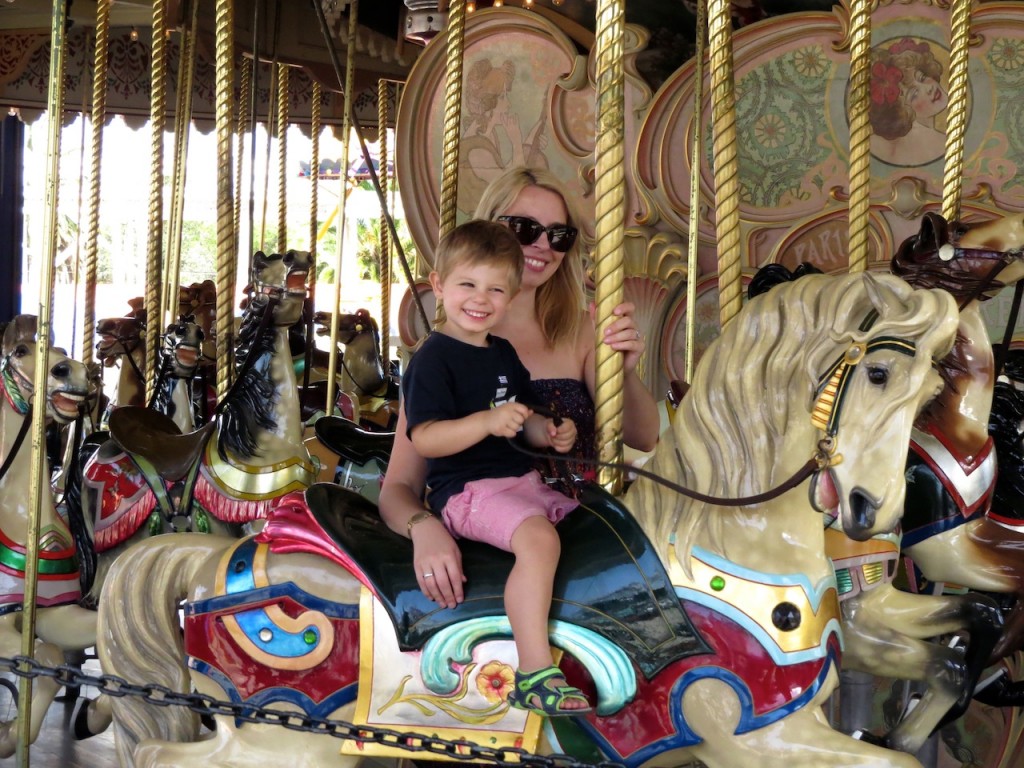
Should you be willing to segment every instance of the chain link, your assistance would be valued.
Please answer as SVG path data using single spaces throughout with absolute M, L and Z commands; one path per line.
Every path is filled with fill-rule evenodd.
M 29 657 L 19 655 L 12 658 L 0 657 L 0 672 L 7 672 L 22 678 L 51 678 L 61 686 L 72 687 L 86 686 L 96 688 L 102 694 L 118 698 L 129 696 L 140 698 L 157 707 L 182 706 L 201 715 L 234 717 L 238 722 L 276 725 L 290 730 L 331 736 L 363 743 L 376 743 L 409 751 L 433 754 L 466 761 L 484 761 L 504 766 L 536 766 L 540 768 L 623 768 L 622 764 L 612 762 L 584 763 L 568 755 L 557 754 L 542 756 L 514 747 L 491 748 L 468 741 L 454 741 L 384 728 L 353 724 L 342 720 L 326 719 L 249 704 L 223 701 L 201 693 L 180 693 L 158 683 L 135 684 L 115 675 L 91 675 L 72 665 L 48 667 Z

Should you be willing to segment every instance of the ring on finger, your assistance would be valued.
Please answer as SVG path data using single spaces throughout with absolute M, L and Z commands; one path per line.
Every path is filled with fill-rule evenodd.
M 639 330 L 637 328 L 636 333 L 636 337 L 638 341 L 641 338 L 641 334 Z
M 433 573 L 431 572 L 427 572 L 429 573 L 424 573 L 423 576 L 425 578 L 431 578 L 433 577 Z

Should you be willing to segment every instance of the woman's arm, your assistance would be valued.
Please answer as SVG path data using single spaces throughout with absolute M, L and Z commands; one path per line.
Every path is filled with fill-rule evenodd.
M 463 574 L 459 547 L 438 516 L 417 522 L 410 528 L 409 523 L 414 516 L 424 511 L 422 500 L 426 476 L 426 462 L 416 452 L 407 435 L 405 416 L 402 408 L 397 424 L 394 445 L 379 497 L 379 509 L 382 518 L 391 530 L 412 539 L 414 550 L 413 564 L 420 589 L 431 599 L 443 607 L 454 607 L 463 600 Z
M 634 316 L 635 306 L 628 301 L 616 306 L 612 313 L 617 316 L 606 328 L 603 340 L 605 344 L 624 355 L 623 416 L 623 440 L 626 445 L 641 451 L 652 451 L 657 443 L 660 432 L 660 418 L 656 401 L 636 372 L 636 368 L 645 349 L 645 342 L 639 333 Z M 584 370 L 585 381 L 593 398 L 596 387 L 596 354 L 593 344 L 589 342 Z M 583 331 L 587 339 L 593 339 L 595 335 L 595 325 L 592 315 L 588 314 Z

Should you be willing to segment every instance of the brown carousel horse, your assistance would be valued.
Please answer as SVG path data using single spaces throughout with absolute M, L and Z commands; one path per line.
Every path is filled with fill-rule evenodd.
M 300 314 L 306 295 L 306 280 L 312 265 L 308 252 L 290 251 L 282 255 L 257 253 L 253 258 L 251 299 L 247 303 L 238 337 L 235 381 L 208 424 L 193 432 L 182 433 L 170 418 L 151 409 L 125 407 L 114 410 L 110 419 L 110 437 L 84 465 L 81 495 L 82 517 L 90 526 L 96 551 L 102 555 L 94 591 L 102 580 L 104 566 L 135 539 L 164 532 L 191 531 L 241 534 L 243 527 L 263 517 L 280 496 L 313 483 L 316 472 L 302 443 L 302 425 L 287 333 Z
M 417 588 L 409 541 L 388 531 L 370 503 L 334 485 L 319 484 L 280 501 L 260 534 L 240 540 L 208 536 L 155 537 L 135 546 L 112 569 L 101 600 L 100 658 L 107 673 L 247 705 L 282 710 L 296 717 L 344 719 L 365 726 L 486 744 L 563 752 L 581 746 L 588 762 L 611 760 L 629 766 L 678 765 L 697 758 L 711 768 L 790 768 L 795 765 L 909 768 L 920 764 L 911 756 L 850 738 L 832 729 L 821 708 L 836 687 L 841 640 L 834 568 L 824 554 L 823 510 L 857 541 L 891 530 L 899 523 L 905 490 L 903 464 L 913 419 L 942 386 L 932 360 L 947 354 L 958 318 L 952 298 L 943 291 L 917 291 L 889 275 L 809 276 L 749 302 L 701 358 L 691 389 L 648 465 L 674 489 L 641 477 L 622 502 L 588 485 L 579 508 L 560 524 L 562 550 L 549 629 L 569 683 L 583 687 L 597 708 L 585 717 L 540 718 L 509 706 L 508 695 L 516 663 L 502 596 L 512 556 L 476 542 L 461 542 L 467 581 L 465 602 L 455 609 L 438 609 Z M 197 742 L 197 715 L 180 707 L 159 707 L 132 697 L 115 700 L 115 743 L 122 764 L 145 768 L 164 766 L 262 766 L 300 757 L 305 768 L 347 765 L 369 755 L 405 754 L 386 744 L 341 742 L 326 736 L 218 715 L 213 736 Z M 751 506 L 725 507 L 678 493 L 680 486 L 713 496 L 763 498 Z M 184 637 L 177 621 L 180 599 L 186 599 Z
M 992 656 L 993 662 L 1024 647 L 1024 517 L 1018 510 L 992 502 L 998 475 L 1020 469 L 998 460 L 989 428 L 996 374 L 993 348 L 979 306 L 1003 288 L 1024 279 L 1024 216 L 1016 214 L 981 223 L 947 222 L 938 214 L 925 214 L 919 233 L 903 243 L 892 261 L 892 270 L 917 287 L 941 287 L 953 293 L 960 307 L 960 327 L 950 361 L 952 379 L 915 429 L 908 464 L 908 491 L 902 552 L 910 558 L 920 582 L 931 582 L 935 591 L 944 583 L 1005 595 L 1008 604 L 1004 632 Z M 1019 704 L 1024 701 L 1021 691 L 1002 699 L 997 691 L 986 691 L 985 702 Z
M 357 423 L 365 429 L 384 432 L 393 431 L 398 419 L 398 385 L 390 370 L 390 363 L 383 354 L 378 323 L 366 309 L 359 309 L 355 313 L 338 315 L 338 341 L 344 348 L 344 354 L 339 354 L 340 365 L 339 390 L 347 396 L 348 403 L 341 403 L 342 416 Z M 318 311 L 314 317 L 318 336 L 330 336 L 331 314 Z
M 34 315 L 17 315 L 5 328 L 0 354 L 3 400 L 0 404 L 0 601 L 0 655 L 9 658 L 21 653 L 26 549 L 30 515 L 34 512 L 28 508 L 31 480 L 31 440 L 26 440 L 33 407 L 45 407 L 49 423 L 68 425 L 78 419 L 91 392 L 91 379 L 85 364 L 69 359 L 60 349 L 49 348 L 46 390 L 41 397 L 33 397 L 37 322 Z M 46 492 L 40 500 L 39 516 L 36 638 L 33 651 L 34 659 L 47 666 L 64 664 L 64 651 L 81 651 L 96 644 L 96 612 L 79 606 L 82 595 L 75 535 L 56 509 L 52 495 Z M 54 679 L 37 677 L 32 688 L 30 741 L 37 737 L 46 711 L 60 687 Z M 0 758 L 14 754 L 18 735 L 17 720 L 0 722 Z

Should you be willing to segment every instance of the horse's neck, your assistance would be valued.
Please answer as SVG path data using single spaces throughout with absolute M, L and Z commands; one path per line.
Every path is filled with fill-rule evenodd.
M 260 459 L 266 464 L 292 458 L 303 446 L 302 424 L 298 389 L 292 361 L 287 328 L 277 329 L 273 355 L 270 362 L 270 374 L 275 393 L 272 414 L 272 419 L 276 425 L 274 429 L 267 432 L 261 439 Z
M 126 405 L 134 405 L 138 406 L 145 405 L 145 385 L 135 370 L 144 372 L 145 358 L 144 342 L 140 341 L 137 347 L 129 354 L 122 355 L 120 362 L 120 374 L 118 382 L 117 404 L 121 406 Z
M 164 385 L 168 388 L 167 401 L 173 410 L 172 418 L 184 434 L 195 430 L 195 424 L 191 394 L 189 384 L 186 379 L 174 377 L 168 377 Z
M 27 522 L 30 511 L 28 507 L 32 466 L 31 436 L 26 436 L 19 449 L 14 454 L 7 472 L 0 479 L 0 528 L 5 536 L 20 544 L 26 544 Z M 11 454 L 20 428 L 27 417 L 17 413 L 4 401 L 0 418 L 0 429 L 2 433 L 2 452 L 0 464 L 6 462 Z M 58 519 L 50 491 L 49 462 L 44 459 L 43 470 L 45 474 L 45 492 L 40 500 L 40 531 L 45 533 Z
M 946 387 L 940 395 L 936 406 L 930 409 L 935 428 L 966 453 L 972 453 L 981 448 L 988 438 L 988 424 L 991 411 L 995 379 L 993 350 L 978 302 L 973 302 L 961 312 L 958 338 L 950 357 L 966 372 L 955 374 L 954 387 Z
M 373 332 L 358 334 L 346 347 L 343 360 L 342 383 L 343 391 L 354 391 L 361 395 L 370 395 L 375 393 L 384 382 L 384 372 L 380 353 Z

